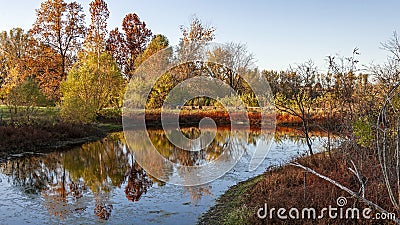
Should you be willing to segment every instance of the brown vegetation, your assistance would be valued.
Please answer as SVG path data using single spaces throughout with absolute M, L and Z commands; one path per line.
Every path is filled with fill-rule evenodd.
M 273 219 L 259 219 L 256 214 L 258 209 L 267 203 L 269 210 L 273 207 L 277 209 L 282 207 L 288 210 L 292 208 L 302 209 L 311 207 L 316 209 L 319 217 L 319 210 L 328 206 L 338 207 L 337 202 L 338 197 L 346 197 L 347 203 L 342 209 L 357 207 L 361 211 L 369 206 L 356 200 L 347 193 L 324 180 L 297 167 L 286 165 L 286 166 L 268 169 L 264 174 L 252 180 L 241 183 L 233 187 L 219 199 L 217 204 L 200 220 L 199 224 L 223 224 L 232 220 L 232 215 L 240 214 L 241 224 L 391 224 L 390 220 L 384 220 L 362 219 L 362 213 L 359 219 L 330 219 L 327 214 L 321 219 L 295 219 L 279 220 L 275 210 Z M 311 168 L 324 175 L 331 178 L 357 192 L 360 188 L 359 182 L 354 174 L 348 169 L 352 167 L 351 159 L 355 164 L 360 165 L 358 169 L 366 185 L 366 199 L 376 203 L 389 212 L 396 212 L 388 197 L 386 188 L 383 183 L 383 178 L 376 172 L 380 169 L 378 159 L 374 153 L 364 149 L 357 148 L 352 144 L 342 146 L 341 150 L 332 151 L 330 157 L 326 152 L 305 158 L 301 158 L 296 161 Z M 218 219 L 210 214 L 217 215 Z M 377 212 L 372 211 L 371 216 Z M 238 208 L 242 210 L 237 213 Z
M 213 119 L 218 126 L 226 126 L 231 124 L 230 116 L 244 122 L 245 118 L 242 112 L 234 113 L 229 114 L 227 111 L 219 110 L 184 110 L 179 112 L 179 117 L 180 125 L 183 127 L 191 126 L 199 124 L 200 120 L 206 117 Z M 310 130 L 318 130 L 322 127 L 326 127 L 335 124 L 335 128 L 331 131 L 340 131 L 341 129 L 340 124 L 336 118 L 325 118 L 323 114 L 315 115 L 310 123 Z M 295 116 L 285 113 L 277 113 L 275 120 L 277 126 L 286 127 L 299 127 L 302 123 L 301 119 Z M 161 113 L 157 111 L 150 112 L 146 112 L 145 119 L 146 117 L 146 126 L 149 128 L 162 128 L 161 117 Z M 261 116 L 260 112 L 249 111 L 247 115 L 252 129 L 256 129 L 260 127 Z M 134 121 L 139 119 L 139 113 L 133 113 L 128 115 L 124 115 L 126 119 L 131 119 Z M 172 111 L 164 114 L 166 117 L 175 115 Z M 273 115 L 266 115 L 272 123 L 274 121 Z
M 54 125 L 48 124 L 40 126 L 28 125 L 24 125 L 19 127 L 9 126 L 0 126 L 0 160 L 4 160 L 10 155 L 30 152 L 46 152 L 82 144 L 88 142 L 97 140 L 105 136 L 107 131 L 106 129 L 102 129 L 93 125 L 88 125 L 64 123 L 58 123 Z

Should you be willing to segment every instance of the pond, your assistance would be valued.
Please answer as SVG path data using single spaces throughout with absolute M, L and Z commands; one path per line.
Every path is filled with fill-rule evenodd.
M 187 187 L 179 186 L 163 182 L 154 178 L 138 165 L 130 148 L 140 148 L 142 136 L 145 131 L 134 131 L 137 137 L 135 144 L 129 148 L 125 140 L 123 132 L 110 134 L 106 139 L 97 142 L 85 144 L 67 151 L 44 154 L 33 154 L 28 157 L 10 159 L 0 165 L 0 224 L 164 224 L 195 224 L 199 216 L 210 208 L 218 197 L 222 194 L 231 186 L 262 173 L 269 167 L 283 164 L 293 158 L 306 152 L 306 146 L 297 129 L 282 128 L 276 132 L 272 147 L 267 157 L 255 171 L 248 171 L 248 165 L 255 147 L 262 144 L 263 140 L 256 131 L 244 134 L 232 133 L 226 130 L 218 130 L 215 139 L 211 142 L 212 147 L 200 152 L 188 152 L 173 148 L 169 142 L 164 131 L 160 130 L 151 130 L 147 131 L 151 140 L 163 156 L 184 165 L 197 165 L 212 160 L 220 155 L 225 151 L 230 151 L 233 159 L 236 151 L 243 151 L 243 155 L 235 166 L 223 176 L 210 183 L 201 186 Z M 323 134 L 317 133 L 314 137 L 314 145 L 317 150 L 321 150 L 326 139 Z M 198 128 L 185 128 L 182 132 L 189 138 L 198 135 Z M 165 176 L 179 176 L 178 171 L 174 168 L 162 168 Z M 234 146 L 226 145 L 227 139 L 236 139 Z M 151 162 L 153 166 L 164 166 L 158 162 Z

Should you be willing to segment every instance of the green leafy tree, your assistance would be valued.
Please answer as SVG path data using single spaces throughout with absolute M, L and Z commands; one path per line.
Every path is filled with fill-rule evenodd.
M 69 72 L 67 79 L 62 85 L 63 100 L 61 113 L 63 118 L 78 122 L 90 122 L 95 120 L 100 110 L 107 107 L 120 106 L 122 102 L 122 96 L 125 86 L 125 82 L 119 69 L 114 59 L 110 55 L 105 53 L 101 54 L 99 59 L 95 53 L 92 54 L 84 55 Z
M 357 119 L 353 124 L 353 133 L 356 137 L 356 143 L 364 147 L 370 147 L 374 142 L 374 137 L 372 125 L 373 123 L 369 117 L 368 116 L 364 116 Z
M 16 86 L 12 89 L 7 97 L 6 102 L 8 106 L 10 113 L 12 122 L 22 122 L 27 123 L 32 122 L 32 117 L 34 117 L 38 111 L 38 106 L 44 106 L 48 103 L 45 96 L 41 91 L 37 83 L 35 83 L 31 78 L 27 78 L 21 85 Z
M 143 62 L 159 51 L 164 49 L 168 47 L 169 46 L 169 42 L 166 36 L 159 34 L 158 34 L 154 36 L 154 37 L 150 42 L 147 47 L 142 54 L 138 55 L 138 56 L 135 61 L 135 68 L 139 67 Z

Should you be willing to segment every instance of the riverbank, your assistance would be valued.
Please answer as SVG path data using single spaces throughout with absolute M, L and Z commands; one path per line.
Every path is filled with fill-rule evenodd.
M 263 174 L 231 187 L 227 192 L 220 197 L 212 208 L 200 217 L 198 224 L 394 224 L 389 220 L 385 219 L 379 221 L 371 219 L 366 219 L 361 216 L 359 220 L 345 217 L 333 219 L 326 213 L 320 218 L 315 219 L 301 218 L 301 209 L 306 208 L 313 208 L 317 210 L 317 217 L 321 215 L 321 210 L 329 206 L 338 207 L 337 199 L 344 197 L 346 203 L 343 207 L 344 211 L 348 208 L 356 208 L 362 210 L 368 206 L 352 197 L 347 193 L 327 181 L 296 167 L 289 165 L 269 169 Z M 380 173 L 379 159 L 367 149 L 356 149 L 354 145 L 349 146 L 344 144 L 340 149 L 336 149 L 329 154 L 326 152 L 293 160 L 315 170 L 320 173 L 333 179 L 356 192 L 360 189 L 360 183 L 355 175 L 348 168 L 354 168 L 351 162 L 355 163 L 365 185 L 366 198 L 390 212 L 396 212 L 388 196 L 387 191 Z M 299 219 L 279 219 L 276 210 L 280 208 L 285 208 L 287 217 L 289 209 L 300 209 Z M 267 217 L 261 220 L 256 213 L 262 208 L 259 215 L 263 216 L 265 212 L 265 204 L 267 204 Z M 376 216 L 377 212 L 371 211 L 371 218 Z M 274 207 L 271 219 L 269 212 Z
M 261 124 L 261 116 L 269 122 L 274 123 L 278 126 L 302 127 L 302 121 L 299 117 L 288 114 L 289 113 L 280 112 L 273 114 L 265 114 L 261 115 L 261 113 L 256 111 L 249 111 L 247 115 L 240 112 L 232 112 L 230 115 L 227 111 L 215 110 L 207 111 L 198 109 L 196 110 L 187 110 L 177 111 L 173 110 L 165 111 L 163 114 L 164 119 L 172 118 L 179 114 L 180 125 L 184 127 L 187 126 L 192 126 L 199 123 L 204 118 L 211 118 L 218 125 L 226 125 L 231 124 L 231 119 L 235 119 L 236 122 L 246 122 L 248 117 L 251 128 L 258 129 Z M 161 118 L 161 110 L 148 110 L 145 115 L 146 125 L 148 128 L 161 129 L 163 128 Z M 337 118 L 326 118 L 321 114 L 317 114 L 312 117 L 309 122 L 311 127 L 315 125 L 325 126 L 330 124 L 334 124 L 336 129 L 341 129 Z M 136 121 L 141 122 L 144 112 L 135 112 L 125 115 L 126 121 L 134 124 Z
M 6 160 L 7 158 L 14 157 L 19 157 L 31 154 L 44 153 L 61 150 L 91 142 L 103 139 L 108 134 L 113 132 L 122 131 L 122 125 L 118 123 L 99 123 L 87 125 L 83 124 L 59 123 L 54 124 L 43 124 L 39 126 L 30 125 L 23 125 L 18 127 L 10 126 L 0 126 L 0 161 Z

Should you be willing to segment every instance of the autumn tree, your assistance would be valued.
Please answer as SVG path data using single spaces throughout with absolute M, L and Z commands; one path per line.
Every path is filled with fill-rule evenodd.
M 42 92 L 46 95 L 47 99 L 54 103 L 59 103 L 61 97 L 61 93 L 60 88 L 61 83 L 65 78 L 59 76 L 61 73 L 61 69 L 59 65 L 62 63 L 61 57 L 56 50 L 52 48 L 47 45 L 37 41 L 33 39 L 29 40 L 28 56 L 26 60 L 27 69 L 30 75 L 35 81 L 39 86 Z
M 199 18 L 195 17 L 191 21 L 189 27 L 183 26 L 180 27 L 182 33 L 182 37 L 180 39 L 178 55 L 178 59 L 180 63 L 185 63 L 185 65 L 180 66 L 176 71 L 177 76 L 176 78 L 178 83 L 181 79 L 186 79 L 190 77 L 192 73 L 191 72 L 195 71 L 199 68 L 193 63 L 186 63 L 192 60 L 192 58 L 201 55 L 201 48 L 206 44 L 214 40 L 215 36 L 215 28 L 210 26 L 205 25 Z
M 128 52 L 125 39 L 125 35 L 124 34 L 120 32 L 118 28 L 114 28 L 116 29 L 110 31 L 109 36 L 106 42 L 106 51 L 113 56 L 122 72 L 125 65 L 127 61 L 128 53 Z
M 266 79 L 268 81 L 273 95 L 275 96 L 279 90 L 279 85 L 281 76 L 282 77 L 284 77 L 284 71 L 280 71 L 280 72 L 272 70 L 263 70 L 261 73 Z
M 64 79 L 67 71 L 71 64 L 73 63 L 76 52 L 81 48 L 82 40 L 86 31 L 85 22 L 85 15 L 82 6 L 76 2 L 67 3 L 63 0 L 47 0 L 41 4 L 40 8 L 36 11 L 37 17 L 35 22 L 31 31 L 32 35 L 40 42 L 56 50 L 59 55 L 61 60 L 60 69 L 60 74 L 58 75 Z
M 0 59 L 2 62 L 0 75 L 3 79 L 1 91 L 2 98 L 5 98 L 12 88 L 24 82 L 28 77 L 33 79 L 39 86 L 41 90 L 46 96 L 50 100 L 54 102 L 58 101 L 60 97 L 59 87 L 62 80 L 61 75 L 59 77 L 61 60 L 60 56 L 56 50 L 43 43 L 33 39 L 30 35 L 19 28 L 14 28 L 8 33 L 3 31 L 0 36 Z
M 147 46 L 145 50 L 139 55 L 138 56 L 135 61 L 135 68 L 136 68 L 146 60 L 159 51 L 164 49 L 168 47 L 169 46 L 169 42 L 166 36 L 160 34 L 156 34 L 158 35 L 155 35 Z
M 151 30 L 146 27 L 146 23 L 140 20 L 139 15 L 132 13 L 125 16 L 123 20 L 122 28 L 125 32 L 126 46 L 128 53 L 126 65 L 124 69 L 126 76 L 130 79 L 132 78 L 135 67 L 135 61 L 138 56 L 143 53 L 149 40 L 150 40 L 152 34 Z
M 108 34 L 107 26 L 107 22 L 110 13 L 106 2 L 102 0 L 94 0 L 89 4 L 90 6 L 91 23 L 88 30 L 85 41 L 85 47 L 87 51 L 96 53 L 98 57 L 105 51 L 106 42 L 106 38 Z
M 159 106 L 160 101 L 167 92 L 164 90 L 169 90 L 173 85 L 172 81 L 168 77 L 164 76 L 160 77 L 160 82 L 157 82 L 158 85 L 153 86 L 153 82 L 154 82 L 159 78 L 159 74 L 156 74 L 156 71 L 160 71 L 161 68 L 165 68 L 170 61 L 172 53 L 169 48 L 165 49 L 169 44 L 168 40 L 165 36 L 161 35 L 156 35 L 148 45 L 144 52 L 138 56 L 135 62 L 136 71 L 138 76 L 132 77 L 129 84 L 132 87 L 127 89 L 129 91 L 133 90 L 132 86 L 136 92 L 136 94 L 131 93 L 127 93 L 130 97 L 133 102 L 140 102 L 140 99 L 146 99 L 148 94 L 145 90 L 148 88 L 152 87 L 152 93 L 150 94 L 149 101 L 147 105 L 151 108 L 155 108 Z M 140 75 L 146 74 L 147 75 L 144 77 Z M 140 91 L 143 94 L 137 95 Z M 155 58 L 151 56 L 156 55 Z M 143 71 L 149 71 L 144 73 Z M 138 107 L 136 104 L 134 107 Z
M 169 41 L 164 35 L 158 34 L 151 41 L 148 45 L 144 52 L 137 57 L 135 61 L 135 68 L 138 69 L 142 65 L 140 69 L 139 74 L 143 71 L 159 71 L 160 67 L 164 69 L 171 57 L 171 51 L 168 49 L 164 50 L 166 51 L 158 52 L 164 49 L 169 45 Z M 162 76 L 155 86 L 153 86 L 147 105 L 150 108 L 155 108 L 159 107 L 168 92 L 165 90 L 169 90 L 173 87 L 173 83 L 166 76 Z M 132 78 L 129 85 L 134 86 L 136 91 L 142 92 L 138 90 L 145 90 L 144 87 L 148 86 L 152 86 L 153 79 L 157 79 L 160 74 L 154 74 L 145 73 L 149 77 L 145 78 L 138 76 Z M 147 98 L 147 93 L 143 93 L 143 96 L 132 96 L 135 102 L 142 98 Z M 150 57 L 159 52 L 155 59 Z M 150 61 L 144 62 L 150 58 Z
M 182 31 L 181 43 L 185 44 L 194 43 L 203 44 L 210 41 L 214 40 L 215 36 L 215 28 L 211 26 L 205 25 L 199 18 L 195 17 L 193 17 L 190 23 L 189 27 L 183 25 L 180 27 L 181 33 Z
M 214 39 L 214 28 L 204 25 L 199 19 L 195 18 L 189 27 L 181 26 L 182 36 L 178 49 L 171 50 L 171 52 L 165 51 L 163 53 L 163 57 L 159 56 L 159 60 L 154 63 L 162 65 L 165 61 L 169 62 L 173 61 L 177 66 L 171 69 L 160 77 L 157 77 L 157 82 L 152 88 L 147 101 L 146 107 L 151 108 L 159 108 L 165 100 L 170 90 L 185 79 L 196 76 L 202 73 L 205 67 L 205 62 L 193 62 L 193 57 L 198 53 L 202 46 Z M 153 52 L 152 47 L 158 45 L 161 47 L 166 42 L 162 36 L 156 36 L 149 45 L 143 55 L 146 59 L 146 54 Z M 140 78 L 134 78 L 132 85 L 139 87 L 141 87 L 144 83 L 149 82 Z M 147 71 L 152 71 L 153 65 L 149 65 L 145 62 Z M 137 62 L 143 61 L 139 56 Z M 149 78 L 154 78 L 148 74 Z M 178 52 L 174 53 L 175 50 Z
M 7 96 L 11 89 L 17 85 L 23 82 L 28 74 L 26 72 L 26 63 L 27 51 L 29 44 L 29 34 L 20 28 L 14 28 L 8 32 L 4 31 L 0 33 L 0 94 L 0 98 L 3 99 Z
M 81 57 L 71 70 L 68 75 L 67 81 L 62 84 L 63 101 L 62 104 L 62 116 L 66 119 L 79 122 L 90 122 L 96 119 L 96 117 L 100 110 L 106 107 L 112 107 L 121 105 L 125 83 L 120 71 L 115 61 L 110 54 L 102 53 L 98 59 L 96 53 L 91 53 L 87 54 L 82 54 Z
M 201 20 L 195 17 L 191 20 L 189 27 L 181 25 L 182 36 L 176 53 L 170 60 L 174 60 L 177 66 L 174 67 L 161 77 L 150 93 L 149 102 L 152 102 L 153 108 L 161 107 L 162 104 L 171 89 L 184 80 L 190 78 L 200 75 L 205 72 L 206 64 L 204 55 L 201 51 L 206 44 L 214 39 L 214 34 L 215 28 L 204 24 Z M 187 102 L 194 105 L 194 101 L 203 102 L 204 98 L 200 99 L 193 99 L 193 102 Z M 192 84 L 191 88 L 200 88 L 198 85 Z M 197 61 L 193 61 L 194 58 L 201 59 Z
M 138 57 L 142 55 L 152 35 L 151 30 L 146 27 L 146 23 L 140 20 L 139 15 L 132 13 L 125 16 L 123 20 L 122 27 L 123 32 L 120 32 L 118 28 L 116 28 L 110 32 L 109 38 L 107 40 L 106 48 L 109 53 L 115 58 L 122 71 L 127 78 L 131 79 L 138 63 L 136 62 Z
M 191 22 L 189 27 L 183 26 L 180 27 L 182 34 L 179 45 L 180 45 L 180 57 L 179 55 L 181 61 L 186 61 L 188 57 L 192 56 L 192 55 L 197 53 L 203 45 L 215 39 L 215 28 L 211 26 L 205 25 L 198 17 L 194 17 Z

